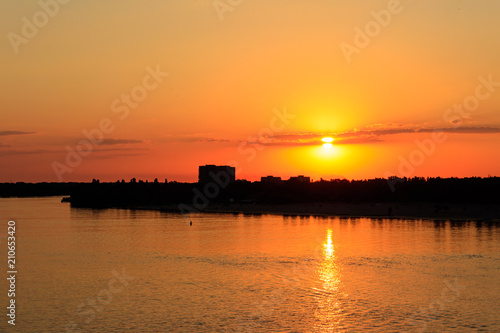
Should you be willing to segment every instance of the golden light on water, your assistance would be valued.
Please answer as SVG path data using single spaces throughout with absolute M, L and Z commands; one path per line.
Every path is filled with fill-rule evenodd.
M 334 253 L 334 249 L 332 239 L 332 230 L 330 229 L 328 229 L 327 234 L 327 238 L 324 244 L 325 254 L 326 257 L 328 258 L 332 257 Z
M 323 244 L 323 256 L 324 256 L 320 271 L 320 277 L 324 284 L 324 289 L 329 291 L 334 290 L 336 291 L 340 282 L 340 272 L 335 251 L 333 240 L 333 231 L 328 228 L 326 238 Z
M 341 277 L 341 270 L 336 253 L 333 238 L 333 230 L 328 228 L 326 238 L 323 243 L 323 258 L 319 264 L 317 272 L 320 283 L 318 297 L 318 308 L 315 314 L 318 321 L 318 327 L 322 330 L 333 330 L 339 326 L 342 320 L 342 301 L 346 295 L 340 290 L 342 286 Z

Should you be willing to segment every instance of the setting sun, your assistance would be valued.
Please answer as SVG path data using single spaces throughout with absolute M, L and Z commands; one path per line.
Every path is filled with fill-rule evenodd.
M 332 142 L 335 140 L 331 137 L 324 137 L 323 139 L 322 137 L 323 147 L 327 149 L 331 149 L 332 147 Z
M 324 137 L 323 139 L 322 137 L 322 142 L 327 143 L 331 143 L 335 140 L 331 137 Z

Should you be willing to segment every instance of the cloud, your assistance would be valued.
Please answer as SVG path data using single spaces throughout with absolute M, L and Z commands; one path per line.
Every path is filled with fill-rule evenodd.
M 106 156 L 112 157 L 115 156 L 120 156 L 120 152 L 123 155 L 128 155 L 128 151 L 131 155 L 135 155 L 144 154 L 139 152 L 142 152 L 150 150 L 146 148 L 127 148 L 113 147 L 111 148 L 93 149 L 92 154 L 85 158 L 92 158 L 95 154 L 96 158 L 101 153 L 106 153 Z M 68 152 L 65 150 L 47 150 L 43 149 L 21 150 L 15 150 L 12 149 L 0 151 L 0 156 L 28 155 L 41 154 L 62 154 L 66 155 Z M 114 152 L 117 152 L 117 154 L 109 154 Z
M 215 138 L 210 135 L 197 134 L 189 136 L 167 137 L 162 141 L 172 143 L 176 142 L 181 143 L 227 143 L 270 146 L 310 146 L 323 144 L 321 139 L 328 136 L 333 138 L 336 145 L 347 144 L 364 144 L 382 142 L 385 137 L 402 134 L 412 134 L 417 135 L 423 133 L 431 133 L 437 131 L 442 131 L 447 133 L 466 134 L 493 134 L 500 133 L 500 127 L 471 126 L 467 127 L 451 128 L 425 127 L 412 124 L 400 124 L 389 123 L 385 124 L 375 124 L 367 126 L 361 129 L 353 129 L 341 132 L 313 132 L 285 133 L 272 136 L 255 137 L 249 140 L 231 140 L 220 138 Z
M 54 151 L 38 149 L 34 149 L 36 150 L 10 150 L 0 151 L 0 156 L 23 155 L 41 154 L 48 153 L 53 153 Z
M 105 152 L 122 151 L 141 151 L 150 150 L 147 148 L 118 148 L 120 147 L 114 148 L 114 147 L 112 148 L 106 148 L 98 149 L 94 149 L 94 152 L 98 153 L 101 152 Z
M 25 135 L 36 134 L 36 132 L 17 131 L 0 131 L 0 136 L 4 136 L 21 135 Z
M 201 134 L 193 134 L 195 135 L 179 136 L 168 136 L 160 141 L 163 141 L 161 142 L 174 143 L 201 143 L 205 142 L 212 143 L 222 143 L 239 142 L 232 140 L 219 138 L 215 138 L 212 136 Z
M 381 138 L 373 136 L 369 136 L 369 137 L 356 137 L 348 138 L 336 139 L 333 144 L 362 144 L 379 142 L 383 141 Z
M 199 141 L 201 142 L 217 142 L 222 143 L 235 142 L 227 139 L 226 139 L 206 138 L 204 138 Z
M 143 156 L 147 154 L 146 152 L 135 152 L 137 153 L 132 152 L 130 153 L 126 153 L 106 154 L 93 154 L 88 157 L 91 160 L 96 160 L 109 159 L 119 157 L 124 157 L 139 156 Z
M 429 127 L 425 128 L 411 127 L 407 127 L 400 125 L 395 128 L 381 128 L 379 125 L 375 128 L 368 127 L 361 130 L 355 129 L 338 133 L 331 132 L 329 133 L 290 133 L 278 135 L 268 138 L 257 140 L 254 144 L 271 145 L 281 145 L 288 146 L 295 145 L 297 146 L 321 144 L 321 138 L 328 136 L 334 138 L 334 144 L 358 144 L 379 142 L 384 141 L 384 137 L 393 135 L 404 134 L 414 134 L 438 132 L 441 131 L 446 133 L 467 134 L 495 134 L 500 133 L 500 127 L 488 127 L 474 126 L 454 128 L 445 128 Z M 269 139 L 270 141 L 266 143 Z
M 442 129 L 442 131 L 449 133 L 473 134 L 491 134 L 500 133 L 500 128 L 492 127 L 461 127 L 459 128 L 454 129 L 452 128 Z
M 115 139 L 109 138 L 111 139 L 104 139 L 100 145 L 110 145 L 129 144 L 136 144 L 145 143 L 145 141 L 144 140 L 126 139 Z

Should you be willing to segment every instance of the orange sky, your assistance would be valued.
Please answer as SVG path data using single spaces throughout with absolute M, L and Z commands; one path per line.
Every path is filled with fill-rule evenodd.
M 239 167 L 237 177 L 255 180 L 264 175 L 287 177 L 303 173 L 314 178 L 369 178 L 389 176 L 500 176 L 500 111 L 500 47 L 497 42 L 499 2 L 495 0 L 343 1 L 254 0 L 246 1 L 202 0 L 137 2 L 128 0 L 98 1 L 43 0 L 39 2 L 4 1 L 0 5 L 2 42 L 0 49 L 0 181 L 88 181 L 95 177 L 107 182 L 129 178 L 196 181 L 198 164 L 228 164 Z M 327 135 L 335 139 L 331 148 L 324 148 L 320 139 Z M 444 135 L 433 133 L 444 128 Z

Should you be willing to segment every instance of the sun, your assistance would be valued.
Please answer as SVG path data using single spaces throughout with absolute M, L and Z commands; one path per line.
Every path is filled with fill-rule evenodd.
M 327 149 L 333 148 L 332 147 L 332 142 L 335 140 L 331 137 L 324 137 L 323 139 L 322 137 L 323 147 Z
M 315 139 L 317 140 L 311 148 L 315 155 L 319 158 L 324 161 L 330 161 L 337 160 L 342 154 L 342 145 L 336 144 L 336 140 L 335 137 L 327 136 L 320 136 L 321 141 L 318 144 L 319 138 Z

